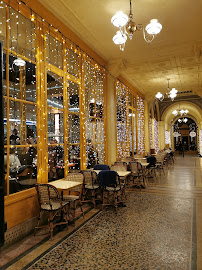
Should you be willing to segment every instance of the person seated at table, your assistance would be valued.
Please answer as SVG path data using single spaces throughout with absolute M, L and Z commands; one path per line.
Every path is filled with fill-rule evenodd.
M 26 165 L 31 165 L 33 164 L 33 160 L 36 156 L 37 152 L 36 148 L 32 146 L 28 147 L 26 149 L 26 156 L 25 154 L 26 161 Z M 29 145 L 34 144 L 33 138 L 27 138 L 27 144 Z
M 12 132 L 13 133 L 10 137 L 10 144 L 15 145 L 19 145 L 20 143 L 20 137 L 16 134 L 18 134 L 18 131 L 15 127 Z
M 17 171 L 21 166 L 21 165 L 20 161 L 18 157 L 15 153 L 15 149 L 13 148 L 10 149 L 9 160 L 9 166 L 10 176 L 12 177 L 16 177 L 16 173 Z M 5 171 L 7 171 L 7 153 L 5 153 L 4 158 Z
M 15 153 L 15 149 L 13 148 L 10 149 L 9 160 L 9 166 L 10 170 L 17 170 L 20 166 L 21 168 L 21 164 L 20 161 L 18 157 Z M 7 162 L 7 154 L 5 154 L 4 157 L 4 163 L 6 166 Z

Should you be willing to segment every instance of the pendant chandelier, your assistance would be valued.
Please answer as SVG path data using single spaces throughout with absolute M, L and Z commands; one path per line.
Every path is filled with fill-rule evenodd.
M 185 109 L 178 109 L 180 110 L 175 110 L 171 113 L 176 116 L 179 114 L 182 116 L 183 115 L 187 115 L 188 112 L 189 114 L 189 110 L 187 109 L 183 110 Z
M 186 118 L 182 118 L 184 119 L 179 118 L 178 121 L 180 123 L 185 122 L 183 123 L 187 123 L 188 119 Z
M 164 93 L 166 94 L 162 94 L 161 92 L 159 92 L 154 96 L 158 99 L 160 100 L 158 101 L 163 101 L 165 95 L 166 95 L 173 101 L 174 99 L 177 95 L 178 90 L 177 90 L 174 88 L 173 87 L 170 91 L 169 82 L 170 79 L 166 79 L 168 80 L 168 85 L 167 90 L 168 92 Z
M 157 19 L 152 19 L 148 25 L 144 29 L 142 24 L 136 24 L 133 20 L 132 7 L 131 0 L 130 1 L 130 11 L 129 16 L 128 16 L 121 11 L 118 12 L 112 17 L 111 22 L 114 26 L 118 27 L 119 29 L 116 34 L 113 38 L 113 42 L 118 45 L 120 46 L 120 50 L 124 51 L 126 41 L 128 36 L 131 41 L 133 36 L 137 29 L 138 31 L 143 30 L 143 36 L 145 41 L 149 44 L 150 44 L 156 35 L 161 32 L 162 26 L 158 21 Z

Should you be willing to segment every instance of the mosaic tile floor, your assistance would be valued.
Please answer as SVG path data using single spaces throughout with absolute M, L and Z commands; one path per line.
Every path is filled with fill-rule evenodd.
M 87 270 L 105 269 L 116 270 L 120 269 L 165 270 L 169 269 L 176 270 L 182 270 L 191 269 L 192 247 L 192 228 L 194 199 L 189 199 L 177 198 L 173 196 L 163 195 L 157 195 L 135 192 L 128 193 L 127 203 L 127 207 L 119 208 L 117 213 L 110 207 L 101 212 L 77 231 L 37 261 L 29 264 L 24 269 L 64 269 Z

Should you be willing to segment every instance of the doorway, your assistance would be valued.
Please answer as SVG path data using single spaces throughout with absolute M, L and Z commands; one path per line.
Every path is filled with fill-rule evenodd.
M 182 146 L 183 144 L 184 151 L 188 151 L 189 149 L 189 144 L 188 146 L 189 138 L 188 136 L 182 136 Z

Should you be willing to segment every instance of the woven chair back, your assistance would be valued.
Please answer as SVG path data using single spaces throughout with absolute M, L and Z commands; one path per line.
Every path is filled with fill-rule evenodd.
M 84 185 L 93 185 L 98 184 L 97 173 L 91 170 L 82 170 L 81 173 L 83 174 L 84 178 Z
M 38 199 L 40 205 L 43 204 L 50 204 L 51 202 L 51 200 L 59 200 L 59 195 L 57 189 L 55 187 L 48 184 L 36 184 L 36 186 L 35 186 L 37 191 Z
M 111 168 L 112 171 L 127 171 L 127 167 L 126 167 L 122 165 L 112 165 Z

